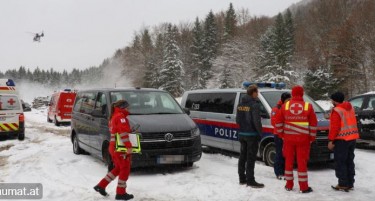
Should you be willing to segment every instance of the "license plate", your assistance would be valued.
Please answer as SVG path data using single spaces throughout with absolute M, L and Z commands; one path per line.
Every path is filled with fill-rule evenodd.
M 6 119 L 6 117 L 0 117 L 0 121 L 5 121 Z
M 330 159 L 334 159 L 334 153 L 330 153 Z
M 179 164 L 183 162 L 185 158 L 185 156 L 183 155 L 162 155 L 157 158 L 157 163 L 160 164 Z

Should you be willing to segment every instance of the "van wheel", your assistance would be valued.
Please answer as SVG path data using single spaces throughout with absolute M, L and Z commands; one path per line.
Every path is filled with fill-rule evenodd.
M 78 155 L 83 153 L 83 150 L 79 147 L 79 143 L 78 140 L 77 135 L 74 135 L 73 138 L 73 150 L 74 154 L 77 154 Z
M 25 137 L 25 133 L 23 132 L 18 134 L 18 139 L 19 141 L 23 141 Z
M 269 142 L 271 143 L 268 143 L 264 149 L 263 156 L 264 160 L 266 165 L 273 167 L 275 162 L 276 150 L 274 142 Z
M 52 121 L 47 114 L 47 121 L 48 123 L 52 123 Z
M 59 122 L 58 121 L 55 115 L 54 122 L 56 126 L 60 126 L 61 123 Z

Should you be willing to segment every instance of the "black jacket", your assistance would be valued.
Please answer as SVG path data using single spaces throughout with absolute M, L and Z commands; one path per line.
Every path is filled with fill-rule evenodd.
M 261 119 L 260 112 L 261 114 L 260 108 L 261 104 L 259 100 L 260 99 L 255 99 L 247 95 L 243 97 L 237 108 L 236 122 L 239 124 L 240 128 L 240 132 L 249 133 L 258 133 L 260 136 L 262 133 L 262 128 Z

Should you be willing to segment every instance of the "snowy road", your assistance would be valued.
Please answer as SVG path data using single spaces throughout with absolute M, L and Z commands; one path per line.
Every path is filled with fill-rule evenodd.
M 158 170 L 149 171 L 139 170 L 131 173 L 128 183 L 128 191 L 136 196 L 134 200 L 150 201 L 155 200 L 168 200 L 189 201 L 194 200 L 205 201 L 238 200 L 242 201 L 253 200 L 340 200 L 344 201 L 365 200 L 373 200 L 375 195 L 375 151 L 366 151 L 357 149 L 355 162 L 357 172 L 355 190 L 349 193 L 331 191 L 330 185 L 338 183 L 333 170 L 322 167 L 314 168 L 309 171 L 309 182 L 315 192 L 308 194 L 300 194 L 296 188 L 291 192 L 287 192 L 283 189 L 284 181 L 279 181 L 274 178 L 273 169 L 267 166 L 262 162 L 257 162 L 255 170 L 257 181 L 264 183 L 266 187 L 262 189 L 253 189 L 238 185 L 237 166 L 237 159 L 219 154 L 203 154 L 202 159 L 191 168 L 168 171 Z M 75 155 L 72 151 L 72 145 L 69 138 L 70 126 L 58 127 L 46 122 L 46 110 L 34 110 L 26 114 L 26 137 L 25 141 L 0 139 L 0 182 L 17 183 L 42 183 L 44 190 L 43 200 L 84 200 L 114 200 L 116 181 L 109 185 L 107 190 L 111 196 L 105 198 L 94 192 L 92 188 L 106 173 L 106 166 L 99 160 L 87 155 Z

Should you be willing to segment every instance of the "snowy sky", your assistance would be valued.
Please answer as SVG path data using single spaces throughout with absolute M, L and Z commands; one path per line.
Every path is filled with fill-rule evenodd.
M 112 56 L 117 49 L 122 48 L 130 43 L 134 35 L 135 31 L 139 31 L 143 27 L 150 27 L 165 22 L 191 22 L 197 17 L 204 18 L 211 9 L 215 12 L 226 10 L 232 1 L 235 9 L 247 8 L 251 15 L 259 15 L 273 16 L 300 0 L 168 0 L 0 0 L 0 71 L 17 68 L 22 65 L 33 70 L 38 66 L 43 69 L 48 69 L 52 67 L 58 70 L 78 68 L 82 69 L 92 66 L 98 66 L 104 59 Z M 40 32 L 44 30 L 45 36 L 40 43 L 33 42 L 33 36 L 30 32 Z

